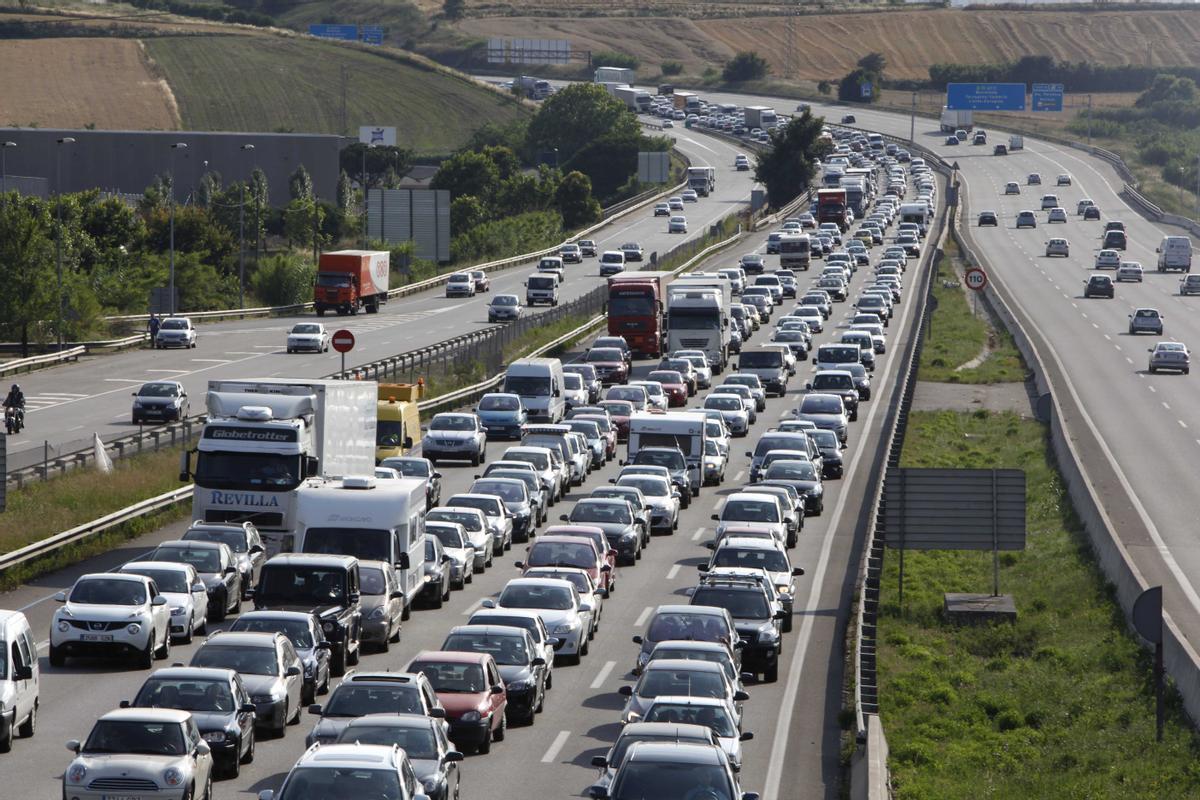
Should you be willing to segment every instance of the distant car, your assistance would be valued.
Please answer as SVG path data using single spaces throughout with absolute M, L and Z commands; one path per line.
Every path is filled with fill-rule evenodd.
M 698 202 L 698 195 L 696 191 L 692 189 L 688 189 L 683 191 L 681 195 L 682 199 L 685 203 L 690 202 Z
M 1004 194 L 1007 195 L 1019 195 L 1020 191 L 1019 184 L 1016 182 L 1006 182 Z
M 1024 227 L 1037 228 L 1037 221 L 1033 211 L 1023 210 L 1018 213 L 1016 220 L 1016 228 L 1019 229 Z
M 1137 308 L 1129 317 L 1128 334 L 1133 335 L 1139 333 L 1150 333 L 1161 336 L 1164 331 L 1163 318 L 1156 308 Z
M 465 272 L 453 274 L 449 278 L 446 285 L 445 295 L 447 298 L 454 297 L 473 297 L 476 292 L 476 284 L 470 273 Z
M 654 217 L 663 216 L 669 216 L 671 211 L 670 205 L 666 202 L 655 204 L 654 213 Z
M 1041 210 L 1049 210 L 1060 206 L 1059 204 L 1057 195 L 1051 194 L 1042 195 L 1041 202 Z
M 580 240 L 578 243 L 581 253 L 585 257 L 595 257 L 597 253 L 596 243 L 592 240 Z
M 981 130 L 975 130 L 972 140 L 972 145 L 985 145 L 987 141 L 987 136 L 985 131 Z
M 1120 266 L 1121 260 L 1120 255 L 1116 250 L 1104 249 L 1098 252 L 1094 262 L 1094 269 L 1116 269 Z
M 473 466 L 477 466 L 485 460 L 486 446 L 486 432 L 475 414 L 455 413 L 440 413 L 432 417 L 422 444 L 423 455 L 434 464 L 439 460 L 469 460 Z
M 170 347 L 195 348 L 197 344 L 197 331 L 189 317 L 169 317 L 162 320 L 153 342 L 153 348 L 158 349 L 164 349 Z
M 735 159 L 735 169 L 738 171 L 748 171 L 750 168 L 750 163 L 746 156 L 742 155 L 738 155 Z
M 643 261 L 644 255 L 644 251 L 641 245 L 635 242 L 628 242 L 621 245 L 619 249 L 624 255 L 626 261 L 634 261 L 639 262 Z
M 1076 211 L 1077 215 L 1082 215 L 1088 207 L 1094 206 L 1095 204 L 1090 198 L 1083 198 L 1078 201 Z
M 1094 205 L 1086 208 L 1083 213 L 1083 217 L 1084 221 L 1089 221 L 1094 220 L 1099 221 L 1101 218 L 1101 213 L 1099 207 Z
M 662 128 L 673 128 L 674 124 L 672 120 L 667 119 L 662 122 Z
M 978 226 L 998 226 L 998 219 L 995 211 L 982 211 L 979 215 L 978 222 Z
M 583 256 L 580 245 L 573 243 L 568 243 L 561 246 L 559 250 L 559 257 L 566 263 L 581 263 Z
M 742 256 L 739 261 L 739 265 L 746 274 L 763 274 L 765 267 L 765 262 L 763 256 L 757 253 L 747 253 Z
M 601 255 L 599 271 L 602 277 L 609 276 L 625 271 L 626 254 L 620 250 L 614 250 L 612 251 L 606 251 Z
M 671 211 L 682 211 L 684 208 L 682 196 L 673 196 L 668 199 L 668 206 Z
M 673 216 L 669 218 L 667 233 L 682 233 L 686 234 L 688 232 L 687 221 L 686 217 L 682 216 Z
M 1185 345 L 1177 342 L 1159 342 L 1151 351 L 1148 368 L 1152 374 L 1162 370 L 1179 371 L 1186 375 L 1190 370 L 1190 355 Z
M 473 270 L 469 273 L 475 284 L 476 291 L 485 293 L 490 292 L 490 279 L 486 271 L 480 270 Z
M 1137 262 L 1124 261 L 1118 266 L 1116 280 L 1119 282 L 1143 282 L 1143 269 L 1141 264 Z
M 1042 181 L 1041 177 L 1039 173 L 1030 173 L 1027 177 L 1027 185 L 1041 185 Z
M 520 319 L 523 314 L 523 308 L 517 295 L 511 294 L 500 294 L 493 297 L 488 306 L 488 322 L 494 322 Z
M 841 124 L 846 125 L 851 125 L 856 124 L 856 119 L 855 115 L 851 114 L 847 114 L 842 116 L 841 120 Z
M 1067 223 L 1067 214 L 1064 208 L 1058 207 L 1049 209 L 1047 221 L 1049 223 Z
M 1059 174 L 1056 179 L 1056 186 L 1068 186 L 1072 185 L 1072 177 L 1068 174 Z
M 1069 257 L 1069 244 L 1067 240 L 1063 238 L 1052 238 L 1047 242 L 1045 253 L 1046 257 L 1058 256 Z
M 1006 145 L 1002 144 L 996 144 L 993 149 L 993 155 L 998 156 L 1004 156 L 1008 155 L 1008 149 Z
M 950 146 L 956 146 L 959 144 L 959 140 L 955 135 L 950 135 L 945 138 L 945 145 Z
M 133 395 L 131 418 L 135 426 L 146 420 L 176 421 L 189 416 L 190 407 L 187 394 L 181 383 L 174 381 L 156 381 L 143 384 Z
M 1104 275 L 1092 275 L 1085 283 L 1084 298 L 1101 297 L 1105 297 L 1112 300 L 1115 296 L 1115 286 L 1110 276 Z
M 320 323 L 298 323 L 292 327 L 287 336 L 286 345 L 286 352 L 290 354 L 306 350 L 319 353 L 328 352 L 330 335 L 324 325 Z
M 1180 282 L 1180 287 L 1179 291 L 1180 295 L 1200 294 L 1200 275 L 1186 275 Z

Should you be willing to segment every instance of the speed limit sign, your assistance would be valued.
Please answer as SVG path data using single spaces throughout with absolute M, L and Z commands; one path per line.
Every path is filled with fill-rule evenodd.
M 965 271 L 964 280 L 967 288 L 977 292 L 982 290 L 987 286 L 988 280 L 987 276 L 983 269 L 977 267 L 973 267 Z

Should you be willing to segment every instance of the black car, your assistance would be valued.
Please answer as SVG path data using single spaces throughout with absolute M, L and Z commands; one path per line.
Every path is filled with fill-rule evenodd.
M 453 627 L 439 649 L 445 651 L 486 653 L 492 655 L 505 683 L 508 703 L 507 712 L 510 720 L 532 724 L 536 713 L 542 710 L 548 681 L 547 663 L 527 629 L 497 624 L 469 624 Z
M 860 398 L 860 394 L 854 383 L 853 376 L 844 370 L 822 370 L 814 375 L 811 381 L 806 384 L 806 391 L 836 394 L 842 398 L 850 422 L 858 419 L 858 409 Z
M 856 116 L 852 114 L 842 115 L 841 124 L 847 125 L 851 125 L 856 124 Z
M 772 601 L 765 588 L 751 581 L 705 576 L 692 592 L 690 605 L 709 606 L 727 609 L 732 617 L 740 640 L 745 643 L 741 651 L 741 671 L 762 674 L 767 682 L 778 680 L 779 659 L 782 646 L 782 621 L 785 611 Z
M 206 587 L 208 598 L 208 622 L 218 622 L 223 621 L 228 613 L 236 614 L 240 611 L 243 594 L 242 577 L 230 547 L 222 542 L 176 540 L 164 542 L 142 560 L 149 561 L 160 561 L 191 564 Z
M 1008 148 L 1003 144 L 995 144 L 993 151 L 993 155 L 998 156 L 1004 156 L 1008 155 Z
M 439 719 L 409 714 L 369 714 L 353 720 L 344 728 L 336 741 L 340 743 L 397 746 L 406 753 L 416 777 L 424 787 L 423 792 L 430 800 L 456 800 L 459 796 L 459 764 L 463 759 L 463 754 L 455 749 Z
M 623 336 L 600 336 L 593 342 L 592 347 L 600 347 L 617 348 L 621 350 L 627 366 L 632 366 L 634 354 L 632 349 Z
M 201 541 L 220 542 L 228 545 L 233 554 L 242 578 L 243 597 L 248 598 L 252 589 L 256 585 L 262 566 L 266 559 L 266 551 L 258 531 L 252 522 L 230 523 L 217 523 L 193 522 L 182 538 L 183 541 Z
M 842 452 L 846 446 L 837 436 L 835 432 L 830 430 L 818 430 L 810 432 L 810 438 L 814 440 L 821 454 L 822 460 L 822 479 L 832 479 L 844 477 L 844 463 Z
M 998 218 L 994 211 L 985 211 L 980 213 L 978 220 L 978 226 L 998 226 Z
M 687 508 L 690 504 L 690 497 L 699 495 L 700 489 L 699 485 L 693 486 L 690 478 L 687 460 L 682 451 L 677 447 L 668 447 L 658 446 L 640 448 L 629 463 L 636 465 L 649 465 L 665 467 L 670 474 L 671 480 L 681 494 L 682 507 Z
M 326 639 L 322 630 L 320 620 L 311 612 L 285 611 L 250 611 L 240 616 L 229 629 L 236 632 L 280 632 L 288 638 L 303 664 L 304 678 L 302 700 L 304 704 L 312 703 L 317 695 L 328 693 L 331 673 L 330 663 L 332 646 Z
M 158 670 L 147 678 L 132 701 L 121 700 L 120 708 L 171 708 L 190 712 L 203 739 L 211 748 L 215 770 L 225 778 L 237 778 L 241 765 L 254 759 L 256 707 L 239 674 L 232 669 L 187 667 L 173 667 Z
M 331 646 L 331 671 L 334 676 L 343 676 L 347 665 L 358 663 L 361 647 L 360 643 L 362 620 L 360 598 L 358 560 L 350 556 L 282 554 L 271 558 L 264 566 L 253 597 L 256 610 L 285 610 L 311 613 L 320 620 L 322 632 Z
M 1098 221 L 1101 219 L 1101 213 L 1099 207 L 1093 205 L 1085 208 L 1083 215 L 1083 221 L 1095 220 Z
M 1084 298 L 1101 297 L 1112 299 L 1115 297 L 1115 292 L 1114 283 L 1110 277 L 1106 275 L 1093 275 L 1085 283 Z

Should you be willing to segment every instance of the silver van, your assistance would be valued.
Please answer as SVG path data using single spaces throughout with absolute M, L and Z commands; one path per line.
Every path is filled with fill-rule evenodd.
M 558 285 L 559 281 L 553 273 L 536 273 L 529 276 L 525 281 L 526 295 L 526 305 L 531 307 L 537 304 L 542 303 L 553 306 L 557 306 L 559 301 Z
M 0 610 L 0 645 L 3 649 L 0 659 L 0 752 L 9 752 L 15 735 L 26 738 L 34 736 L 39 700 L 39 663 L 36 643 L 26 617 L 19 611 Z

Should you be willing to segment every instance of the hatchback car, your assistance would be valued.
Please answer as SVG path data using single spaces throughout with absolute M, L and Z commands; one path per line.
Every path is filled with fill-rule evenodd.
M 1120 254 L 1115 250 L 1105 249 L 1099 251 L 1095 259 L 1094 264 L 1094 269 L 1118 269 L 1121 263 Z
M 313 702 L 316 696 L 328 693 L 332 671 L 331 662 L 332 644 L 326 639 L 319 616 L 311 611 L 258 610 L 241 615 L 230 628 L 230 632 L 249 632 L 282 633 L 291 643 L 303 666 L 304 680 L 301 703 L 305 704 Z
M 562 245 L 559 249 L 559 257 L 566 263 L 582 263 L 583 254 L 580 245 L 575 243 L 568 243 Z
M 1018 182 L 1007 182 L 1005 185 L 1004 195 L 1020 195 L 1020 188 Z
M 198 332 L 189 317 L 169 317 L 163 319 L 155 336 L 152 346 L 157 349 L 175 347 L 190 348 L 194 349 L 197 345 Z
M 1155 347 L 1151 349 L 1148 369 L 1152 374 L 1162 370 L 1179 371 L 1186 375 L 1190 370 L 1190 355 L 1186 346 L 1178 342 L 1159 342 Z
M 169 611 L 168 599 L 161 594 L 154 580 L 143 575 L 111 573 L 97 573 L 80 576 L 69 591 L 56 594 L 53 598 L 64 605 L 54 613 L 49 636 L 49 658 L 51 666 L 64 667 L 68 656 L 120 656 L 131 659 L 141 668 L 149 668 L 154 658 L 167 658 L 170 652 Z
M 286 342 L 286 353 L 292 353 L 306 351 L 321 353 L 328 352 L 330 345 L 330 334 L 322 323 L 298 323 L 292 327 L 288 334 Z
M 464 755 L 454 747 L 441 720 L 415 715 L 387 714 L 369 714 L 349 723 L 336 741 L 340 744 L 367 745 L 381 745 L 388 748 L 398 748 L 406 754 L 413 773 L 422 786 L 424 794 L 431 800 L 456 800 L 460 795 L 460 765 Z
M 391 800 L 419 800 L 423 795 L 417 785 L 407 751 L 398 747 L 360 744 L 335 744 L 331 742 L 320 748 L 312 748 L 305 752 L 287 774 L 279 790 L 264 790 L 258 793 L 259 800 L 292 800 L 296 798 L 332 798 L 336 797 L 367 798 L 387 798 Z
M 983 211 L 979 214 L 977 226 L 998 226 L 998 219 L 995 211 Z
M 686 217 L 682 216 L 673 216 L 669 218 L 667 232 L 670 233 L 681 233 L 686 234 L 688 231 L 688 226 Z
M 441 719 L 446 718 L 446 711 L 429 681 L 423 674 L 386 670 L 359 672 L 351 669 L 333 691 L 326 703 L 309 706 L 308 713 L 320 718 L 306 738 L 306 745 L 311 746 L 315 743 L 328 744 L 337 740 L 345 727 L 353 720 L 369 714 L 409 714 Z
M 670 216 L 671 210 L 670 205 L 666 202 L 655 204 L 654 211 L 654 217 L 663 216 Z M 680 203 L 680 207 L 682 207 L 682 203 Z
M 1047 220 L 1048 223 L 1067 223 L 1067 215 L 1066 210 L 1060 207 L 1054 207 L 1049 210 Z
M 1072 177 L 1068 174 L 1059 174 L 1056 179 L 1056 186 L 1068 186 L 1072 185 Z
M 484 754 L 490 752 L 492 742 L 504 741 L 507 728 L 507 697 L 503 680 L 493 657 L 485 653 L 456 651 L 420 651 L 404 669 L 405 672 L 423 674 L 436 692 L 439 700 L 446 709 L 446 716 L 450 729 L 450 737 L 458 748 Z
M 1129 317 L 1128 333 L 1132 335 L 1139 333 L 1150 333 L 1161 336 L 1164 331 L 1163 323 L 1165 318 L 1155 308 L 1137 308 Z
M 1027 177 L 1027 185 L 1041 185 L 1042 181 L 1040 173 L 1030 173 Z
M 688 189 L 681 192 L 681 197 L 684 202 L 698 202 L 698 193 L 693 189 Z
M 633 262 L 639 262 L 643 260 L 644 256 L 644 250 L 640 244 L 636 242 L 626 242 L 620 246 L 619 250 L 623 253 L 626 261 Z
M 1115 288 L 1112 279 L 1106 275 L 1092 275 L 1085 283 L 1084 298 L 1103 297 L 1111 299 L 1115 298 Z
M 174 381 L 154 381 L 142 385 L 137 391 L 132 393 L 133 398 L 131 417 L 132 424 L 138 425 L 148 420 L 177 421 L 189 416 L 190 410 L 188 396 L 181 383 Z
M 185 644 L 190 644 L 195 633 L 205 634 L 208 630 L 207 619 L 208 597 L 204 586 L 192 565 L 165 562 L 133 561 L 123 565 L 119 571 L 125 574 L 143 575 L 154 580 L 159 592 L 167 599 L 170 610 L 170 636 Z
M 1180 280 L 1179 294 L 1183 295 L 1200 294 L 1200 275 L 1189 275 Z
M 256 709 L 256 725 L 282 737 L 287 726 L 299 720 L 302 708 L 303 685 L 304 681 L 303 664 L 288 638 L 281 633 L 223 631 L 210 635 L 192 656 L 190 667 L 226 669 L 235 670 L 241 677 Z
M 1094 205 L 1086 208 L 1083 213 L 1083 217 L 1084 221 L 1099 221 L 1101 218 L 1101 213 L 1099 207 Z
M 469 460 L 474 467 L 485 461 L 487 435 L 478 417 L 474 414 L 452 413 L 442 413 L 434 416 L 430 422 L 422 444 L 423 455 L 435 465 L 438 460 L 454 459 Z
M 513 294 L 498 294 L 493 297 L 488 306 L 488 323 L 503 321 L 518 320 L 523 316 L 523 308 L 517 295 Z
M 1064 238 L 1052 238 L 1046 244 L 1045 253 L 1046 257 L 1058 256 L 1069 257 L 1069 242 Z
M 445 295 L 447 298 L 456 297 L 473 297 L 476 293 L 476 283 L 470 273 L 465 272 L 451 275 L 448 279 L 446 284 Z
M 1018 229 L 1026 227 L 1033 228 L 1037 228 L 1037 220 L 1033 211 L 1027 210 L 1022 210 L 1017 214 L 1015 227 Z
M 1143 268 L 1139 262 L 1123 261 L 1117 268 L 1116 280 L 1119 282 L 1143 282 Z

